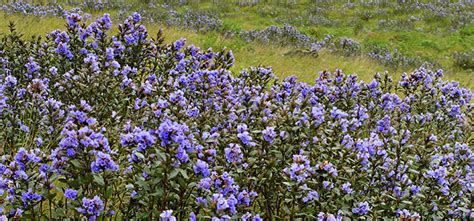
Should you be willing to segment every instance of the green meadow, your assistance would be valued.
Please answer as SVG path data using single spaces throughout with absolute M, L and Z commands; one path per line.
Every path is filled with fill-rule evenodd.
M 124 12 L 143 11 L 158 18 L 163 16 L 162 4 L 169 4 L 176 12 L 195 11 L 213 14 L 222 20 L 222 27 L 218 30 L 202 32 L 167 25 L 159 20 L 146 24 L 151 36 L 155 35 L 159 29 L 163 27 L 166 40 L 171 42 L 182 37 L 186 38 L 188 44 L 193 44 L 203 48 L 221 49 L 226 47 L 233 51 L 237 61 L 233 71 L 237 72 L 246 67 L 262 65 L 272 67 L 279 78 L 294 75 L 304 82 L 312 82 L 320 71 L 342 69 L 344 73 L 356 73 L 362 80 L 369 80 L 376 72 L 387 72 L 396 78 L 403 72 L 409 72 L 418 67 L 414 65 L 401 67 L 384 65 L 367 56 L 367 48 L 375 46 L 398 51 L 408 57 L 413 57 L 435 63 L 442 67 L 448 79 L 459 81 L 465 87 L 474 89 L 474 73 L 472 68 L 463 68 L 456 65 L 454 55 L 458 52 L 472 52 L 474 45 L 474 25 L 471 20 L 460 25 L 448 18 L 430 17 L 426 15 L 426 10 L 417 10 L 409 11 L 382 4 L 374 5 L 365 5 L 357 4 L 351 8 L 346 6 L 346 2 L 302 1 L 295 3 L 276 3 L 272 1 L 263 1 L 251 4 L 226 1 L 213 2 L 209 1 L 190 1 L 184 4 L 177 4 L 161 1 L 126 1 L 125 3 L 117 2 L 111 7 L 103 9 L 83 8 L 84 11 L 95 16 L 105 13 L 110 13 L 116 25 L 122 19 Z M 362 44 L 362 54 L 348 57 L 324 48 L 317 56 L 294 54 L 294 47 L 243 41 L 237 34 L 230 38 L 224 33 L 229 32 L 238 33 L 243 30 L 262 30 L 272 25 L 280 27 L 287 23 L 301 32 L 315 39 L 321 39 L 328 35 L 333 35 L 336 42 L 343 37 L 352 39 Z M 48 16 L 41 17 L 12 13 L 0 12 L 0 33 L 8 32 L 8 22 L 13 22 L 26 39 L 35 33 L 46 33 L 65 26 L 64 18 Z M 467 13 L 474 9 L 471 4 L 464 9 Z M 71 8 L 76 5 L 64 4 L 64 8 Z M 383 21 L 389 21 L 390 25 L 385 25 Z M 126 7 L 116 7 L 124 3 Z

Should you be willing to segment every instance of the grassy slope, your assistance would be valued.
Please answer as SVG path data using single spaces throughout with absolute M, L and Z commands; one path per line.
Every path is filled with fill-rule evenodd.
M 260 65 L 272 66 L 278 77 L 284 77 L 295 74 L 301 81 L 312 82 L 319 71 L 324 70 L 333 71 L 338 68 L 347 73 L 357 73 L 361 79 L 368 80 L 377 72 L 387 71 L 397 77 L 403 71 L 410 71 L 410 69 L 400 70 L 389 69 L 365 57 L 356 57 L 346 58 L 325 51 L 317 57 L 286 55 L 291 49 L 282 47 L 276 47 L 269 45 L 262 45 L 254 43 L 247 43 L 239 39 L 228 39 L 214 32 L 204 34 L 187 31 L 169 27 L 165 27 L 165 36 L 167 41 L 173 41 L 181 37 L 187 38 L 189 44 L 194 44 L 200 47 L 218 49 L 227 47 L 233 50 L 236 58 L 236 64 L 232 71 L 237 72 L 243 68 Z M 393 44 L 401 45 L 417 53 L 430 53 L 425 56 L 442 56 L 440 51 L 456 48 L 464 48 L 474 45 L 473 39 L 468 36 L 468 38 L 448 35 L 447 37 L 429 36 L 422 34 L 379 32 L 369 32 L 364 40 L 364 34 L 350 36 L 362 41 L 367 40 L 385 43 L 389 42 Z M 7 32 L 9 21 L 14 21 L 17 25 L 17 29 L 27 37 L 36 34 L 44 34 L 58 28 L 63 28 L 65 24 L 64 19 L 51 17 L 39 18 L 31 16 L 9 15 L 0 12 L 0 33 Z M 269 19 L 259 17 L 255 12 L 255 7 L 242 7 L 241 10 L 249 12 L 239 15 L 230 15 L 224 19 L 224 26 L 231 26 L 238 29 L 263 28 L 275 24 Z M 474 89 L 474 74 L 470 71 L 448 69 L 446 72 L 447 78 L 459 81 L 465 86 Z M 346 27 L 302 27 L 303 31 L 318 33 L 348 33 L 352 31 Z M 154 24 L 148 24 L 147 26 L 152 37 L 161 26 Z M 422 45 L 427 45 L 436 51 L 428 50 Z M 457 38 L 462 44 L 452 40 L 452 38 Z M 399 42 L 393 43 L 397 39 L 403 39 Z
M 474 83 L 474 74 L 472 70 L 463 70 L 453 66 L 452 54 L 457 51 L 467 51 L 474 48 L 474 24 L 470 24 L 457 31 L 448 31 L 451 25 L 449 19 L 432 19 L 428 21 L 421 20 L 414 22 L 414 28 L 390 29 L 382 29 L 377 26 L 380 19 L 388 20 L 407 21 L 412 15 L 421 18 L 425 16 L 424 11 L 397 11 L 393 8 L 389 7 L 382 8 L 386 12 L 379 14 L 374 13 L 381 8 L 371 7 L 365 8 L 359 6 L 351 9 L 339 10 L 346 1 L 334 2 L 327 4 L 302 0 L 297 4 L 277 4 L 263 1 L 253 6 L 240 6 L 230 3 L 217 5 L 204 1 L 179 7 L 178 10 L 192 9 L 207 10 L 218 13 L 223 20 L 224 27 L 234 30 L 263 29 L 271 25 L 281 26 L 283 22 L 276 22 L 275 17 L 281 18 L 310 36 L 320 39 L 329 34 L 339 37 L 349 37 L 365 44 L 383 45 L 393 50 L 395 48 L 409 56 L 418 57 L 438 62 L 444 67 L 448 78 L 459 81 L 472 88 Z M 372 61 L 362 57 L 356 58 L 347 58 L 326 54 L 318 59 L 311 59 L 311 64 L 319 70 L 324 69 L 334 70 L 335 66 L 330 64 L 339 64 L 339 67 L 347 72 L 358 72 L 364 79 L 378 71 L 387 70 L 391 73 L 398 73 L 409 70 L 411 68 L 394 70 L 379 65 Z M 306 25 L 311 8 L 319 7 L 325 10 L 311 14 L 312 15 L 321 15 L 337 23 L 337 25 Z M 372 12 L 372 18 L 366 21 L 361 19 L 358 14 L 366 11 Z M 290 65 L 297 67 L 305 67 L 308 63 L 300 65 Z M 302 62 L 309 62 L 305 59 L 293 59 Z M 292 22 L 291 18 L 301 18 L 296 22 Z M 337 9 L 331 9 L 333 5 L 337 5 Z M 274 63 L 281 62 L 278 58 Z M 359 24 L 359 29 L 354 28 Z
M 283 77 L 291 75 L 296 75 L 299 79 L 309 82 L 313 81 L 318 72 L 322 70 L 334 70 L 338 68 L 344 70 L 348 70 L 348 73 L 358 73 L 362 78 L 369 79 L 377 71 L 384 71 L 384 67 L 365 59 L 360 58 L 354 59 L 345 59 L 329 53 L 322 54 L 317 58 L 309 56 L 299 57 L 301 56 L 284 55 L 292 49 L 286 48 L 255 44 L 249 44 L 239 39 L 227 39 L 216 33 L 201 34 L 169 27 L 165 27 L 164 30 L 166 40 L 171 42 L 182 37 L 186 38 L 188 44 L 194 44 L 203 48 L 210 48 L 219 49 L 225 47 L 232 49 L 236 59 L 236 64 L 232 71 L 237 72 L 244 68 L 261 64 L 268 66 L 272 66 L 279 77 Z M 23 33 L 25 37 L 29 37 L 35 34 L 44 34 L 50 32 L 55 29 L 64 28 L 65 24 L 64 19 L 52 17 L 39 18 L 31 16 L 10 15 L 0 14 L 0 33 L 4 33 L 8 31 L 8 27 L 9 21 L 14 21 L 19 32 Z M 147 27 L 151 36 L 154 36 L 161 26 L 148 23 Z

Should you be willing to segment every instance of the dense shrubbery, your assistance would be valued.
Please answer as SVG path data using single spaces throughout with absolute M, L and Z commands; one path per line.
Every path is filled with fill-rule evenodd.
M 183 0 L 177 1 L 134 1 L 130 2 L 119 0 L 102 1 L 98 0 L 88 0 L 76 4 L 69 2 L 62 5 L 78 7 L 69 11 L 59 4 L 55 3 L 44 5 L 21 1 L 4 4 L 0 9 L 8 13 L 21 13 L 26 15 L 43 16 L 66 16 L 71 13 L 93 12 L 119 9 L 116 17 L 121 20 L 125 19 L 133 9 L 139 9 L 144 21 L 194 31 L 203 32 L 216 31 L 226 37 L 238 37 L 247 42 L 253 41 L 281 46 L 290 46 L 291 50 L 287 54 L 302 56 L 307 55 L 317 56 L 321 50 L 328 49 L 332 52 L 340 52 L 345 56 L 363 55 L 387 67 L 395 69 L 417 67 L 426 64 L 433 68 L 441 68 L 440 60 L 414 55 L 418 53 L 402 53 L 394 47 L 388 48 L 374 48 L 364 42 L 360 43 L 345 36 L 335 36 L 336 41 L 332 42 L 333 35 L 320 36 L 321 40 L 314 38 L 322 33 L 305 34 L 300 30 L 307 26 L 343 27 L 349 23 L 355 34 L 359 34 L 370 20 L 376 20 L 374 29 L 381 31 L 411 31 L 415 30 L 423 32 L 456 31 L 462 30 L 474 22 L 474 16 L 471 9 L 474 5 L 471 1 L 462 0 L 457 2 L 441 1 L 426 3 L 417 1 L 399 2 L 379 1 L 357 2 L 342 4 L 336 4 L 332 1 L 318 0 L 316 4 L 308 4 L 304 10 L 296 13 L 287 9 L 298 5 L 298 1 L 289 1 L 263 5 L 262 1 L 256 0 L 232 2 L 220 2 L 205 10 L 201 10 L 195 5 L 200 2 Z M 226 24 L 220 19 L 227 16 L 228 12 L 236 11 L 243 16 L 248 16 L 245 11 L 241 12 L 239 7 L 249 7 L 262 4 L 257 10 L 259 15 L 273 21 L 279 25 L 271 25 L 265 28 L 246 30 L 232 24 Z M 453 66 L 469 69 L 468 57 L 469 53 L 458 52 L 453 54 Z M 332 12 L 343 15 L 343 19 L 330 16 Z M 399 17 L 400 14 L 407 14 L 411 16 Z M 435 22 L 439 27 L 428 25 Z M 422 25 L 415 25 L 422 22 L 426 22 Z M 91 16 L 84 13 L 84 17 Z
M 318 41 L 299 31 L 294 27 L 290 25 L 286 25 L 282 28 L 275 26 L 271 26 L 263 30 L 240 31 L 239 36 L 244 40 L 248 42 L 258 42 L 266 44 L 270 44 L 274 46 L 291 46 L 296 48 L 296 50 L 292 50 L 287 54 L 295 54 L 310 55 L 317 56 L 320 51 L 325 48 L 330 49 L 334 48 L 335 46 L 331 41 L 333 37 L 332 35 L 327 35 L 322 41 Z
M 440 68 L 441 66 L 440 64 L 431 60 L 427 58 L 424 59 L 419 57 L 412 57 L 408 56 L 396 49 L 392 51 L 384 47 L 373 45 L 368 47 L 370 52 L 367 55 L 372 59 L 386 66 L 395 68 L 398 67 L 404 67 L 421 66 L 425 67 L 426 66 L 432 68 Z
M 454 65 L 463 69 L 469 69 L 474 70 L 474 50 L 470 50 L 472 51 L 460 52 L 455 52 L 453 55 Z
M 246 41 L 259 41 L 265 43 L 269 43 L 277 45 L 283 45 L 281 46 L 292 45 L 298 47 L 309 47 L 313 41 L 313 39 L 305 34 L 300 32 L 295 28 L 289 25 L 285 25 L 285 26 L 281 28 L 276 26 L 271 26 L 263 30 L 257 30 L 241 31 L 239 35 Z
M 150 39 L 144 26 L 140 25 L 141 16 L 135 13 L 119 26 L 117 36 L 110 36 L 111 22 L 107 14 L 87 26 L 77 14 L 68 16 L 67 31 L 55 30 L 43 39 L 38 37 L 26 41 L 13 29 L 0 40 L 0 147 L 3 154 L 0 165 L 0 214 L 8 217 L 31 219 L 41 217 L 57 219 L 82 216 L 92 220 L 103 217 L 128 219 L 134 217 L 152 220 L 194 219 L 207 218 L 221 219 L 240 218 L 250 220 L 303 217 L 324 220 L 339 220 L 343 217 L 378 219 L 382 217 L 451 217 L 472 218 L 474 211 L 472 207 L 474 156 L 472 150 L 472 118 L 471 91 L 459 87 L 457 82 L 442 81 L 442 71 L 429 71 L 421 68 L 410 74 L 404 74 L 397 84 L 387 76 L 378 75 L 368 84 L 358 80 L 357 76 L 344 74 L 339 70 L 333 73 L 322 72 L 313 84 L 299 82 L 293 76 L 280 81 L 274 77 L 272 70 L 263 67 L 251 68 L 234 75 L 228 69 L 234 65 L 231 51 L 202 51 L 181 39 L 171 44 L 164 44 L 161 33 Z
M 0 11 L 3 11 L 7 13 L 20 13 L 25 15 L 44 16 L 59 16 L 64 17 L 70 14 L 75 13 L 81 13 L 82 11 L 78 8 L 76 8 L 69 10 L 64 9 L 61 5 L 36 5 L 21 1 L 13 1 L 8 4 L 4 4 L 0 7 Z
M 188 9 L 183 12 L 179 12 L 171 6 L 166 4 L 158 5 L 153 4 L 149 4 L 149 7 L 141 11 L 141 15 L 142 15 L 145 21 L 150 22 L 161 24 L 178 28 L 183 29 L 202 32 L 213 31 L 219 31 L 222 27 L 223 23 L 221 19 L 213 13 L 205 11 Z M 122 18 L 126 18 L 128 15 L 130 10 L 125 8 L 121 9 L 118 17 Z
M 360 43 L 352 39 L 348 38 L 341 38 L 339 41 L 338 48 L 342 53 L 345 56 L 352 56 L 357 55 L 361 53 L 361 47 Z

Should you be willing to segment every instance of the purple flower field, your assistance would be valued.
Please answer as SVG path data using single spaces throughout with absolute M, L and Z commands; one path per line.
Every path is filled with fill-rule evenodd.
M 56 30 L 46 35 L 24 39 L 12 24 L 10 33 L 0 36 L 0 200 L 0 220 L 63 220 L 71 217 L 92 220 L 312 220 L 449 219 L 472 220 L 474 216 L 474 134 L 472 92 L 459 86 L 458 82 L 443 80 L 443 71 L 420 68 L 404 74 L 397 83 L 387 75 L 376 74 L 371 82 L 362 82 L 354 75 L 346 75 L 340 70 L 321 72 L 312 84 L 300 82 L 294 77 L 278 80 L 270 67 L 251 67 L 234 74 L 229 69 L 235 64 L 232 50 L 213 51 L 200 49 L 182 39 L 166 45 L 161 33 L 150 37 L 139 13 L 133 13 L 121 24 L 113 25 L 108 13 L 89 23 L 80 14 L 72 13 L 66 15 L 65 30 Z M 347 39 L 339 44 L 357 51 L 357 42 Z

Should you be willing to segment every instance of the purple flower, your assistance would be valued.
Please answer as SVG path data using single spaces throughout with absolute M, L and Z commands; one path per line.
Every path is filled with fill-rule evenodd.
M 10 213 L 12 215 L 17 218 L 21 217 L 23 213 L 23 210 L 19 208 L 15 209 L 12 209 Z
M 180 163 L 187 163 L 189 160 L 189 156 L 184 148 L 180 146 L 181 147 L 178 147 L 176 155 L 175 155 L 177 159 L 178 159 Z
M 187 126 L 172 121 L 168 119 L 165 119 L 160 125 L 157 131 L 158 135 L 161 140 L 161 144 L 162 146 L 166 146 L 170 144 L 171 142 L 182 143 L 186 141 L 187 139 L 185 133 L 189 130 Z
M 413 185 L 409 188 L 411 188 L 410 191 L 412 195 L 416 195 L 421 189 L 421 187 L 414 185 Z
M 17 80 L 14 76 L 10 75 L 7 75 L 5 78 L 5 82 L 7 86 L 12 87 L 13 87 L 17 84 Z
M 131 198 L 135 199 L 138 195 L 139 194 L 135 191 L 133 191 L 130 196 L 131 196 Z
M 253 215 L 249 212 L 245 213 L 244 216 L 243 214 L 241 218 L 243 221 L 247 221 L 251 220 L 252 216 Z
M 102 200 L 98 196 L 94 196 L 94 197 L 95 198 L 89 199 L 85 197 L 82 199 L 82 207 L 77 209 L 78 212 L 89 217 L 89 220 L 96 220 L 96 219 L 101 213 L 104 209 L 104 204 Z
M 253 219 L 253 221 L 262 221 L 262 220 L 259 214 L 256 214 Z
M 112 23 L 110 17 L 111 16 L 107 13 L 105 13 L 102 17 L 97 20 L 97 23 L 106 30 L 110 30 L 111 26 L 112 28 Z
M 141 15 L 139 13 L 135 12 L 133 14 L 132 12 L 132 17 L 134 22 L 137 23 L 139 23 L 141 20 Z
M 196 200 L 196 201 L 198 205 L 207 206 L 207 200 L 205 198 L 201 197 L 197 197 Z
M 240 145 L 232 143 L 230 143 L 228 148 L 225 148 L 225 153 L 227 161 L 228 162 L 233 164 L 235 163 L 239 163 L 241 162 L 243 158 L 243 154 L 241 150 Z
M 78 27 L 78 22 L 82 21 L 82 17 L 78 14 L 77 13 L 73 13 L 67 16 L 67 22 L 70 27 L 74 28 Z
M 31 57 L 27 60 L 29 61 L 25 66 L 27 69 L 28 74 L 30 74 L 29 77 L 30 78 L 31 78 L 33 73 L 37 72 L 41 67 L 35 62 L 33 57 Z
M 342 189 L 345 193 L 349 194 L 353 193 L 352 192 L 351 184 L 349 183 L 345 183 L 342 185 Z
M 189 216 L 189 220 L 192 221 L 196 221 L 196 219 L 197 221 L 196 216 L 194 212 L 191 212 Z
M 84 63 L 89 64 L 92 71 L 95 72 L 99 71 L 100 68 L 99 67 L 98 56 L 94 54 L 90 53 L 89 53 L 85 59 L 84 57 Z
M 257 144 L 254 142 L 252 142 L 252 138 L 247 130 L 247 125 L 243 124 L 237 126 L 237 132 L 238 132 L 237 136 L 241 141 L 244 145 L 249 146 L 254 146 Z
M 362 203 L 358 203 L 358 206 L 354 208 L 352 208 L 352 212 L 355 214 L 359 215 L 363 215 L 367 214 L 370 210 L 370 208 L 368 202 L 360 202 Z
M 40 137 L 36 137 L 35 139 L 35 143 L 37 147 L 40 147 L 43 143 L 43 139 Z
M 318 213 L 318 221 L 325 221 L 325 214 L 323 212 L 319 212 L 321 213 Z
M 277 135 L 277 134 L 274 129 L 274 127 L 266 127 L 266 129 L 262 131 L 262 133 L 264 137 L 265 141 L 270 142 L 268 143 L 272 143 L 274 139 Z
M 22 192 L 22 200 L 26 208 L 30 203 L 38 201 L 42 199 L 42 196 L 38 194 L 33 192 L 31 188 L 26 192 Z
M 303 202 L 308 203 L 306 202 L 312 201 L 319 198 L 319 193 L 316 191 L 311 191 L 303 198 Z
M 186 43 L 186 39 L 182 38 L 180 39 L 176 41 L 175 41 L 174 45 L 177 51 L 179 51 Z
M 92 172 L 96 173 L 100 172 L 111 171 L 117 171 L 119 167 L 111 158 L 110 155 L 100 151 L 96 151 L 98 152 L 95 152 L 96 158 L 96 160 L 91 163 L 91 168 Z
M 166 210 L 164 211 L 160 214 L 160 216 L 161 220 L 164 221 L 176 221 L 176 217 L 172 216 L 173 210 Z
M 21 130 L 26 133 L 30 132 L 29 131 L 29 127 L 27 125 L 20 123 L 20 130 Z
M 391 126 L 391 121 L 389 116 L 387 115 L 385 115 L 383 119 L 379 120 L 377 123 L 378 126 L 377 127 L 378 132 L 385 133 L 383 134 L 388 134 L 388 133 L 392 134 L 396 133 L 396 129 Z
M 336 217 L 332 214 L 328 214 L 327 216 L 327 220 L 325 221 L 337 221 Z
M 20 148 L 15 156 L 15 160 L 20 166 L 22 170 L 25 170 L 26 168 L 26 164 L 31 163 L 29 162 L 35 163 L 35 164 L 40 162 L 41 159 L 40 158 L 36 156 L 35 151 L 31 151 L 29 152 L 24 149 L 25 148 Z
M 194 166 L 194 171 L 196 174 L 200 174 L 200 173 L 205 177 L 209 176 L 210 174 L 209 168 L 208 164 L 204 161 L 198 159 L 195 165 Z
M 66 189 L 64 193 L 65 197 L 68 199 L 75 200 L 77 196 L 78 191 L 76 190 L 70 189 Z
M 201 179 L 198 185 L 199 188 L 202 189 L 209 189 L 211 187 L 212 183 L 212 179 L 208 177 Z
M 244 205 L 249 206 L 250 204 L 251 197 L 256 197 L 258 195 L 257 193 L 253 191 L 249 192 L 247 190 L 243 190 L 238 194 L 238 198 L 239 203 Z
M 334 108 L 330 111 L 331 116 L 335 118 L 335 119 L 339 119 L 348 117 L 348 114 L 345 112 L 341 110 L 336 107 L 332 107 Z
M 106 60 L 109 61 L 113 60 L 114 58 L 114 52 L 113 48 L 106 48 Z M 118 66 L 121 66 L 117 63 L 117 64 L 114 65 L 120 67 Z
M 323 167 L 324 170 L 328 172 L 328 173 L 334 177 L 337 177 L 338 176 L 338 172 L 337 170 L 332 163 L 328 162 L 329 163 L 325 163 Z
M 323 188 L 326 189 L 331 189 L 335 186 L 334 185 L 332 182 L 328 181 L 323 181 Z
M 69 49 L 66 43 L 60 42 L 57 47 L 55 51 L 58 54 L 66 56 L 67 58 L 71 60 L 74 56 L 70 50 Z
M 215 202 L 217 211 L 222 211 L 229 208 L 229 205 L 227 201 L 223 195 L 224 194 L 213 194 L 212 199 Z
M 304 153 L 301 150 L 299 155 L 293 155 L 293 162 L 289 168 L 288 167 L 284 169 L 284 172 L 289 175 L 291 179 L 296 181 L 298 182 L 302 182 L 313 173 L 314 170 L 311 168 L 310 163 L 306 156 L 300 154 Z
M 229 205 L 229 209 L 232 214 L 236 214 L 237 212 L 236 207 L 238 203 L 238 201 L 233 194 L 231 195 L 227 198 L 227 204 Z
M 137 151 L 142 152 L 142 151 L 156 143 L 156 138 L 151 131 L 147 130 L 143 130 L 140 128 L 136 127 L 135 129 L 134 127 L 133 133 L 122 134 L 120 137 L 121 145 L 124 146 L 132 146 L 137 145 Z
M 317 126 L 324 122 L 325 121 L 324 112 L 324 106 L 320 104 L 319 104 L 316 106 L 312 107 L 311 113 L 313 118 L 315 122 L 315 126 Z

